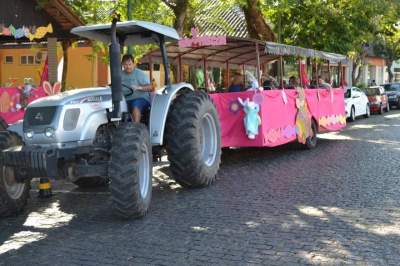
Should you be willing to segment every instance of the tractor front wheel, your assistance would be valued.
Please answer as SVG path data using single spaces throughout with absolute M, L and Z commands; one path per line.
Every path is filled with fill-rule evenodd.
M 148 210 L 150 204 L 152 193 L 152 151 L 150 143 L 149 133 L 145 125 L 138 123 L 129 123 L 121 123 L 113 132 L 112 139 L 111 156 L 109 170 L 111 198 L 113 208 L 116 214 L 122 218 L 137 218 L 145 216 Z

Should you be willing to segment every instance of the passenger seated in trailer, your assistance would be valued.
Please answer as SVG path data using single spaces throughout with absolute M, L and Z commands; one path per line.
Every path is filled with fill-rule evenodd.
M 276 89 L 279 85 L 275 78 L 269 75 L 266 75 L 268 76 L 264 78 L 263 86 L 264 90 L 267 90 Z
M 296 76 L 291 76 L 289 79 L 289 83 L 287 87 L 287 89 L 297 89 L 295 88 L 299 87 L 299 82 L 298 78 L 294 77 Z
M 319 87 L 322 88 L 331 89 L 332 87 L 329 83 L 324 80 L 323 80 L 321 76 L 319 76 L 318 79 Z
M 244 77 L 240 74 L 236 74 L 233 79 L 232 83 L 231 84 L 228 88 L 228 92 L 239 92 L 244 91 L 243 78 Z

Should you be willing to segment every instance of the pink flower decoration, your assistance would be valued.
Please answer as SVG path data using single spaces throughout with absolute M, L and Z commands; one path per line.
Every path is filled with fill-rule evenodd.
M 261 105 L 263 103 L 264 97 L 262 93 L 255 93 L 253 96 L 253 101 L 259 105 Z
M 291 138 L 291 137 L 296 135 L 296 128 L 293 126 L 287 125 L 289 126 L 286 126 L 283 130 L 283 136 L 286 138 Z

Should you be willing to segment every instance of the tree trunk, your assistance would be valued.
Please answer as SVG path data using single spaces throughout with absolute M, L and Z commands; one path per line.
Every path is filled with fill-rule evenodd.
M 177 31 L 180 37 L 181 36 L 182 38 L 186 19 L 186 17 L 188 5 L 188 1 L 182 0 L 177 2 L 181 2 L 181 4 L 178 4 L 174 12 L 176 17 L 174 23 L 174 27 Z
M 68 65 L 68 50 L 71 44 L 69 40 L 64 40 L 63 42 L 62 40 L 63 58 L 64 61 L 63 64 L 62 80 L 61 85 L 61 91 L 65 91 L 66 89 L 66 84 Z
M 358 65 L 358 68 L 359 70 L 356 77 L 355 76 L 355 80 L 354 80 L 356 85 L 359 84 L 359 81 L 361 77 L 362 70 L 363 64 L 359 64 L 361 65 Z
M 248 31 L 251 38 L 268 41 L 275 41 L 276 39 L 274 34 L 269 25 L 267 24 L 261 11 L 260 4 L 259 0 L 246 0 L 246 4 L 241 6 L 245 16 Z
M 184 28 L 186 21 L 187 17 L 187 13 L 189 5 L 189 0 L 177 0 L 173 1 L 169 0 L 163 0 L 163 1 L 173 12 L 175 16 L 174 25 L 174 27 L 178 33 L 182 38 L 183 34 Z
M 394 75 L 391 69 L 393 62 L 392 60 L 386 59 L 387 73 L 388 71 L 389 79 L 389 83 L 392 83 L 393 81 Z
M 355 61 L 353 61 L 352 76 L 352 83 L 355 87 L 356 83 L 356 74 L 359 74 L 360 73 L 359 68 L 360 70 L 360 65 Z

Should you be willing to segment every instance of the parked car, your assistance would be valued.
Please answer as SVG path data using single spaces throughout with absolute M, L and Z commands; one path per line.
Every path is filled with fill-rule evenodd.
M 388 101 L 388 97 L 383 87 L 381 86 L 373 86 L 366 89 L 365 88 L 365 92 L 367 96 L 369 101 L 370 111 L 372 112 L 376 112 L 382 115 L 384 111 L 389 112 L 390 108 Z
M 398 109 L 400 109 L 400 83 L 389 83 L 391 84 L 386 84 L 382 85 L 384 88 L 387 94 L 390 107 L 396 106 L 395 107 Z
M 370 115 L 370 111 L 368 98 L 365 93 L 358 88 L 356 87 L 347 88 L 345 92 L 345 104 L 346 116 L 350 121 L 354 121 L 358 116 L 364 115 L 365 117 L 369 117 Z

